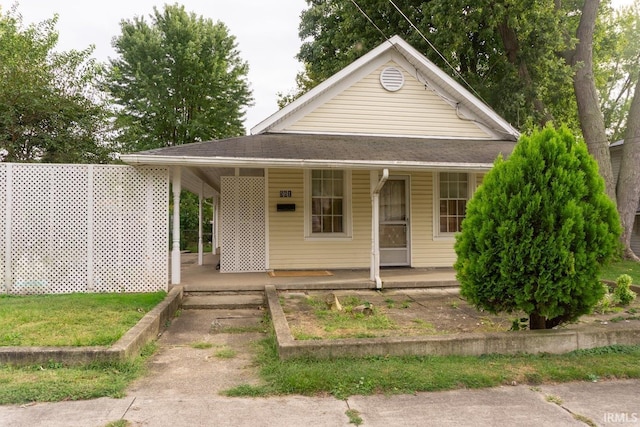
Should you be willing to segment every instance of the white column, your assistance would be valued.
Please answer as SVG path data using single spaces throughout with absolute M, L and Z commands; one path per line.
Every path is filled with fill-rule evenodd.
M 372 183 L 377 181 L 377 183 L 372 191 L 371 197 L 372 205 L 372 254 L 370 276 L 371 280 L 376 282 L 376 288 L 382 288 L 382 282 L 380 276 L 380 260 L 379 237 L 379 195 L 380 191 L 389 177 L 389 169 L 383 169 L 382 177 L 378 180 L 377 172 L 372 171 L 370 175 L 370 181 Z
M 181 278 L 181 273 L 180 269 L 181 265 L 180 248 L 180 204 L 181 182 L 181 167 L 176 166 L 172 168 L 172 182 L 173 204 L 173 219 L 172 242 L 171 265 L 171 284 L 176 285 L 180 284 Z
M 203 204 L 204 186 L 204 182 L 201 182 L 201 185 L 199 194 L 198 217 L 198 265 L 203 265 Z
M 376 200 L 374 191 L 378 180 L 378 171 L 370 171 L 370 183 L 371 205 L 371 214 L 372 212 L 371 221 L 371 229 L 370 272 L 370 280 L 375 281 L 377 271 L 375 266 L 376 260 L 376 230 L 378 226 L 376 215 L 376 205 L 378 201 Z

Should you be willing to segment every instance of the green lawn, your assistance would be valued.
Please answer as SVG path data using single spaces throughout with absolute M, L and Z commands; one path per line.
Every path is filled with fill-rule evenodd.
M 601 274 L 601 279 L 615 281 L 619 275 L 623 274 L 627 274 L 631 276 L 633 281 L 631 282 L 635 285 L 640 286 L 640 263 L 632 261 L 618 261 L 604 268 Z
M 85 294 L 19 296 L 0 295 L 0 346 L 107 346 L 116 342 L 149 311 L 165 298 L 166 292 L 132 294 L 128 293 L 106 294 L 97 293 Z
M 138 294 L 82 294 L 27 296 L 0 296 L 0 346 L 76 346 L 109 345 L 113 344 L 166 296 L 165 292 Z M 52 361 L 44 365 L 22 366 L 0 365 L 0 404 L 19 404 L 34 401 L 54 401 L 88 399 L 106 396 L 117 398 L 122 397 L 129 384 L 145 372 L 145 361 L 155 350 L 155 342 L 145 346 L 139 358 L 121 363 L 95 363 L 83 366 L 66 366 Z
M 306 395 L 331 394 L 337 398 L 344 399 L 352 395 L 368 395 L 376 393 L 393 394 L 410 394 L 421 391 L 437 391 L 464 388 L 478 388 L 517 384 L 528 384 L 533 386 L 538 384 L 574 381 L 597 381 L 611 379 L 640 378 L 640 346 L 615 346 L 586 350 L 581 350 L 561 355 L 499 355 L 475 356 L 429 356 L 342 358 L 327 360 L 303 359 L 282 361 L 278 358 L 274 337 L 270 336 L 263 341 L 257 358 L 264 384 L 259 386 L 245 384 L 226 391 L 227 396 L 264 396 L 282 394 L 297 394 Z
M 23 366 L 0 365 L 0 405 L 9 404 L 22 404 L 36 401 L 49 402 L 89 399 L 108 396 L 115 398 L 123 397 L 127 388 L 132 381 L 146 373 L 146 361 L 155 351 L 156 347 L 155 343 L 151 343 L 144 347 L 141 355 L 133 360 L 120 363 L 95 363 L 83 366 L 66 366 L 52 362 L 43 365 Z

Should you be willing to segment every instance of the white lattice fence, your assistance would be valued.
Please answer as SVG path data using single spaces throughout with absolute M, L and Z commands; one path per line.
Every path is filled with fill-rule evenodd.
M 265 182 L 263 177 L 221 177 L 221 272 L 251 272 L 264 271 L 266 264 L 265 209 Z
M 164 168 L 135 168 L 127 166 L 25 164 L 2 164 L 0 170 L 0 200 L 4 200 L 0 213 L 4 234 L 0 242 L 4 257 L 0 263 L 3 280 L 2 291 L 15 294 L 34 293 L 104 292 L 142 292 L 166 289 L 168 273 L 167 259 L 168 237 L 168 171 Z
M 5 260 L 9 255 L 5 243 L 6 240 L 5 235 L 9 227 L 6 226 L 7 217 L 6 212 L 7 202 L 6 198 L 7 182 L 7 164 L 0 163 L 0 252 L 0 293 L 6 293 L 7 291 L 5 284 L 6 277 L 5 274 L 6 270 L 5 265 Z

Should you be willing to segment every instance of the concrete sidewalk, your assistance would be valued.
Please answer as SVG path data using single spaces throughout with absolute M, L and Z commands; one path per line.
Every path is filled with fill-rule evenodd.
M 159 341 L 159 351 L 150 362 L 150 374 L 132 385 L 124 399 L 104 398 L 86 401 L 35 404 L 20 406 L 0 406 L 0 426 L 25 427 L 41 426 L 52 427 L 104 427 L 107 423 L 123 419 L 127 420 L 134 426 L 270 426 L 350 426 L 346 411 L 350 409 L 357 411 L 365 426 L 584 426 L 589 421 L 602 426 L 622 425 L 627 426 L 640 425 L 640 380 L 581 382 L 533 387 L 520 385 L 477 390 L 465 390 L 392 396 L 353 396 L 344 401 L 329 397 L 288 396 L 265 398 L 230 398 L 219 395 L 220 391 L 241 384 L 259 384 L 259 378 L 251 360 L 250 346 L 263 335 L 258 332 L 229 334 L 218 332 L 226 326 L 259 326 L 263 313 L 258 310 L 184 310 Z M 194 349 L 190 343 L 207 341 L 213 346 L 208 349 Z M 219 350 L 232 350 L 237 356 L 230 358 L 215 357 Z
M 171 396 L 140 392 L 123 399 L 104 398 L 88 401 L 37 404 L 23 407 L 13 406 L 0 407 L 0 425 L 18 427 L 46 426 L 51 427 L 100 427 L 118 419 L 126 419 L 136 426 L 165 426 L 170 427 L 193 426 L 350 426 L 346 413 L 349 408 L 358 411 L 364 426 L 578 426 L 587 425 L 587 419 L 598 425 L 640 425 L 639 380 L 595 383 L 576 383 L 541 387 L 537 389 L 526 386 L 503 387 L 481 390 L 467 390 L 394 396 L 354 396 L 342 402 L 331 397 L 307 397 L 295 396 L 264 398 L 228 398 L 205 393 L 178 394 Z M 546 400 L 547 396 L 556 401 L 561 405 Z

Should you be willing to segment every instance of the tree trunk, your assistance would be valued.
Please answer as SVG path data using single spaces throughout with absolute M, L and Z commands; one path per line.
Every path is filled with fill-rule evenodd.
M 618 210 L 622 224 L 623 232 L 621 238 L 624 248 L 624 252 L 625 258 L 640 261 L 631 249 L 630 242 L 637 210 L 640 202 L 640 74 L 635 90 L 634 95 L 627 119 L 627 127 L 622 152 L 622 156 L 617 186 L 617 190 Z
M 510 27 L 505 19 L 498 27 L 498 31 L 501 37 L 509 62 L 517 67 L 518 75 L 528 89 L 526 93 L 534 93 L 533 86 L 533 82 L 530 75 L 526 61 L 519 57 L 520 50 L 518 38 L 514 29 Z M 542 127 L 548 122 L 552 121 L 553 118 L 546 108 L 544 102 L 535 95 L 530 101 L 539 115 L 539 123 Z
M 608 141 L 605 131 L 604 120 L 595 83 L 593 72 L 592 50 L 594 30 L 599 6 L 599 0 L 586 0 L 583 9 L 577 32 L 578 43 L 571 62 L 575 68 L 574 83 L 579 119 L 583 135 L 589 151 L 598 164 L 600 175 L 605 179 L 606 193 L 616 203 L 615 181 L 612 170 Z
M 531 330 L 542 329 L 546 329 L 546 317 L 540 315 L 536 312 L 530 314 L 529 319 L 529 329 Z

